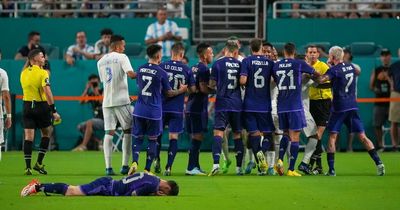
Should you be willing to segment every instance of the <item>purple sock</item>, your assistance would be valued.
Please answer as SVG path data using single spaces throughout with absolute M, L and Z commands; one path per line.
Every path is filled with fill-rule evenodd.
M 64 183 L 50 183 L 48 184 L 41 184 L 39 187 L 39 191 L 44 191 L 42 192 L 49 193 L 60 194 L 65 195 L 66 192 L 68 188 L 68 185 Z
M 169 141 L 168 158 L 166 168 L 166 169 L 171 168 L 173 163 L 178 149 L 177 140 L 178 139 L 172 139 Z
M 157 139 L 157 148 L 156 146 L 157 150 L 156 153 L 156 157 L 159 161 L 160 159 L 160 155 L 162 143 L 162 134 L 160 134 Z
M 264 154 L 267 152 L 271 145 L 272 139 L 272 134 L 266 134 L 268 135 L 264 135 L 264 137 L 261 143 L 261 149 Z
M 291 158 L 290 156 L 289 170 L 293 171 L 294 169 L 298 154 L 299 146 L 299 142 L 291 142 L 290 148 L 290 152 Z
M 236 153 L 236 165 L 237 167 L 241 167 L 242 166 L 244 151 L 244 146 L 241 138 L 237 138 L 239 139 L 234 139 L 234 149 Z
M 260 152 L 260 143 L 261 137 L 259 136 L 251 136 L 251 134 L 248 138 L 248 139 L 250 143 L 253 154 L 256 155 L 259 150 Z M 256 161 L 258 162 L 257 158 Z
M 149 138 L 149 143 L 147 152 L 147 156 L 145 170 L 150 171 L 152 163 L 155 157 L 156 153 L 156 149 L 157 145 L 156 144 L 156 140 L 150 140 Z
M 219 164 L 220 157 L 222 146 L 222 137 L 218 136 L 214 136 L 214 142 L 212 146 L 212 150 L 213 160 L 214 164 Z
M 334 171 L 334 159 L 335 153 L 327 153 L 327 160 L 329 168 L 329 171 Z
M 192 170 L 195 167 L 199 167 L 199 157 L 200 147 L 202 142 L 200 140 L 192 139 L 191 144 L 192 142 L 191 147 L 189 151 L 189 155 L 188 170 Z
M 289 136 L 285 135 L 283 135 L 280 142 L 279 157 L 279 159 L 283 160 L 285 154 L 288 146 L 288 144 L 290 140 Z
M 132 146 L 132 156 L 133 160 L 131 161 L 138 163 L 139 157 L 139 153 L 143 143 L 143 137 L 134 137 L 134 140 Z
M 368 152 L 371 157 L 374 161 L 376 165 L 378 165 L 382 164 L 382 162 L 375 149 L 371 149 L 373 150 L 369 150 Z

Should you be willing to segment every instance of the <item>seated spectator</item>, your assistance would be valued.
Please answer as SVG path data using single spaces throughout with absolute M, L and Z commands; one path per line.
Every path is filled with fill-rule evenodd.
M 109 52 L 110 48 L 110 44 L 111 36 L 113 35 L 113 31 L 107 27 L 100 32 L 101 36 L 101 39 L 96 42 L 94 48 L 94 56 L 96 60 L 98 60 L 105 54 Z
M 167 4 L 167 10 L 178 10 L 180 11 L 169 12 L 169 17 L 175 18 L 180 17 L 182 16 L 180 15 L 184 12 L 185 0 L 169 0 Z
M 41 46 L 40 45 L 40 33 L 35 31 L 33 31 L 28 34 L 28 44 L 20 48 L 15 56 L 15 60 L 26 60 L 29 52 L 34 49 L 40 49 L 43 53 L 45 56 L 45 49 Z
M 68 64 L 70 65 L 74 65 L 75 61 L 78 60 L 83 60 L 94 59 L 94 50 L 93 46 L 88 45 L 86 35 L 84 31 L 81 31 L 76 33 L 76 44 L 69 46 L 65 55 L 65 59 Z
M 14 7 L 14 3 L 12 2 L 7 1 L 9 0 L 2 0 L 1 4 L 0 5 L 0 11 L 3 10 L 13 10 L 15 9 Z M 12 12 L 3 12 L 5 13 L 0 13 L 0 17 L 13 17 L 14 15 L 14 13 Z
M 177 25 L 174 21 L 167 20 L 167 12 L 165 8 L 159 8 L 157 11 L 157 21 L 153 23 L 148 26 L 145 38 L 145 43 L 148 45 L 153 44 L 157 44 L 162 46 L 162 55 L 167 57 L 171 56 L 171 46 L 177 41 L 181 41 L 182 39 L 179 29 Z
M 326 0 L 327 4 L 326 5 L 326 9 L 332 11 L 328 12 L 330 17 L 337 18 L 343 18 L 347 17 L 347 13 L 345 12 L 340 12 L 343 10 L 347 10 L 349 6 L 348 4 L 339 4 L 342 2 L 348 2 L 348 0 Z M 341 2 L 338 4 L 332 4 L 335 2 Z
M 327 17 L 327 16 L 326 12 L 293 12 L 295 13 L 291 13 L 293 18 L 312 18 L 319 17 L 323 18 Z M 326 7 L 322 4 L 306 3 L 300 3 L 302 4 L 297 3 L 293 3 L 295 4 L 292 4 L 292 9 L 305 9 L 312 10 L 319 9 L 323 9 Z M 324 0 L 313 0 L 317 2 L 322 1 L 326 1 Z
M 367 4 L 370 2 L 375 2 L 375 0 L 353 0 L 351 1 L 356 3 L 356 7 L 359 12 L 359 16 L 362 18 L 370 18 L 370 11 L 373 10 L 373 4 Z
M 100 140 L 94 135 L 94 131 L 104 131 L 104 124 L 102 108 L 102 104 L 101 100 L 82 100 L 81 102 L 82 104 L 90 102 L 92 106 L 93 112 L 93 118 L 83 122 L 78 125 L 78 129 L 83 135 L 83 139 L 81 143 L 77 147 L 72 150 L 75 151 L 84 151 L 88 149 L 87 144 L 92 140 L 98 143 L 100 150 L 102 145 Z M 83 91 L 82 96 L 102 96 L 103 91 L 100 87 L 100 79 L 98 75 L 91 74 L 88 79 L 85 90 Z

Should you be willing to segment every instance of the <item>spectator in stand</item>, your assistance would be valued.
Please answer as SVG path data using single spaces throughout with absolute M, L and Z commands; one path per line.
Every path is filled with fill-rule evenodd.
M 86 34 L 84 31 L 80 31 L 76 33 L 76 44 L 69 46 L 66 52 L 65 57 L 66 62 L 70 65 L 74 65 L 75 61 L 78 60 L 85 60 L 94 59 L 94 50 L 93 46 L 88 45 L 87 42 Z
M 181 11 L 184 11 L 185 1 L 186 0 L 169 0 L 167 4 L 167 10 L 180 10 L 180 11 L 172 12 L 171 11 L 169 16 L 173 18 L 181 17 L 182 12 Z
M 394 151 L 397 151 L 399 142 L 399 137 L 400 131 L 399 127 L 400 119 L 400 102 L 398 101 L 395 102 L 393 101 L 390 102 L 389 113 L 389 120 L 391 123 L 391 137 Z M 391 93 L 390 97 L 393 98 L 400 98 L 400 61 L 397 61 L 391 65 L 389 71 L 389 81 L 391 85 Z
M 302 12 L 304 13 L 297 12 L 293 12 L 295 13 L 291 13 L 292 18 L 315 18 L 319 17 L 323 18 L 327 17 L 327 13 L 325 12 Z M 312 10 L 325 9 L 325 4 L 304 3 L 300 4 L 296 3 L 293 4 L 292 5 L 292 9 L 305 9 Z M 326 0 L 313 0 L 316 2 L 324 1 Z
M 359 16 L 362 18 L 368 18 L 372 17 L 370 15 L 371 10 L 373 10 L 373 4 L 371 4 L 371 2 L 375 2 L 375 0 L 353 0 L 351 1 L 356 3 L 356 7 L 359 12 Z
M 45 54 L 45 49 L 41 46 L 40 45 L 40 33 L 36 31 L 31 31 L 28 35 L 28 44 L 20 48 L 15 56 L 15 60 L 26 60 L 28 55 L 31 50 L 36 49 L 40 49 L 43 54 Z
M 162 46 L 162 55 L 167 57 L 171 57 L 171 46 L 177 41 L 181 41 L 182 39 L 179 29 L 177 25 L 174 21 L 167 20 L 167 12 L 165 8 L 159 8 L 157 11 L 157 21 L 153 23 L 148 26 L 145 38 L 145 43 L 148 45 L 153 44 L 157 44 Z
M 12 2 L 7 1 L 9 0 L 2 0 L 0 4 L 0 11 L 3 10 L 13 10 L 15 9 L 14 7 L 14 3 Z M 13 17 L 14 15 L 14 13 L 13 12 L 9 12 L 7 13 L 0 13 L 0 17 Z
M 376 98 L 390 98 L 390 86 L 388 74 L 389 69 L 391 62 L 391 52 L 387 49 L 382 49 L 380 58 L 382 65 L 374 69 L 371 75 L 370 80 L 370 88 L 375 94 Z M 373 113 L 373 120 L 377 142 L 377 151 L 384 151 L 383 133 L 382 128 L 384 124 L 388 121 L 389 109 L 389 102 L 376 102 L 374 106 Z
M 111 36 L 113 35 L 113 31 L 107 27 L 100 32 L 101 36 L 101 39 L 96 42 L 94 48 L 94 58 L 97 60 L 99 60 L 102 56 L 110 51 L 110 44 Z
M 80 145 L 73 149 L 73 151 L 87 151 L 87 146 L 90 140 L 96 141 L 100 150 L 102 147 L 101 140 L 98 139 L 94 134 L 95 131 L 104 131 L 104 122 L 102 108 L 102 100 L 83 100 L 79 102 L 82 104 L 87 103 L 91 103 L 93 111 L 93 118 L 83 122 L 78 125 L 78 129 L 83 135 L 83 139 Z M 98 75 L 93 74 L 89 76 L 88 81 L 84 90 L 81 96 L 102 96 L 103 91 L 100 87 L 100 79 Z
M 332 11 L 328 12 L 329 16 L 333 18 L 345 18 L 347 17 L 347 13 L 346 12 L 342 12 L 340 11 L 348 9 L 349 5 L 347 4 L 343 4 L 343 2 L 348 2 L 348 0 L 327 0 L 325 1 L 329 4 L 326 4 L 326 9 Z M 335 3 L 338 2 L 338 4 L 332 4 Z

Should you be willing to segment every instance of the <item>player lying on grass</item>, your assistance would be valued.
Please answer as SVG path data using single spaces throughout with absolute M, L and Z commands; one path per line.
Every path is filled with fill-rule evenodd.
M 102 177 L 97 179 L 90 183 L 78 186 L 70 185 L 63 183 L 40 183 L 36 180 L 32 180 L 29 184 L 22 189 L 21 196 L 24 197 L 35 194 L 39 192 L 44 192 L 44 194 L 50 193 L 59 194 L 66 196 L 143 196 L 162 196 L 166 195 L 171 196 L 176 196 L 179 192 L 179 187 L 175 181 L 169 181 L 163 180 L 156 176 L 141 172 L 126 177 L 120 180 L 114 180 L 110 177 Z

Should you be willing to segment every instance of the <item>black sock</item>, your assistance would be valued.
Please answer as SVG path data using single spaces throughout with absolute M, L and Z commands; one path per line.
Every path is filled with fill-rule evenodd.
M 316 147 L 316 151 L 314 152 L 316 156 L 315 160 L 316 162 L 316 166 L 320 168 L 322 168 L 321 157 L 322 151 L 323 153 L 321 140 L 319 140 Z
M 39 150 L 38 158 L 37 160 L 38 164 L 42 165 L 42 162 L 47 151 L 49 146 L 50 138 L 48 137 L 42 137 Z
M 25 140 L 24 143 L 24 148 L 23 146 L 24 153 L 24 157 L 26 165 L 26 168 L 31 168 L 32 149 L 32 146 L 33 142 L 28 140 Z

